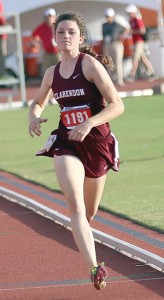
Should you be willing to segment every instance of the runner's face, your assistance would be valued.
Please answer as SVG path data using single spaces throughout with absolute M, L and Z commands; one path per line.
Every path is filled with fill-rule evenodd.
M 60 22 L 56 31 L 56 35 L 55 37 L 58 47 L 61 51 L 69 51 L 73 50 L 78 49 L 80 44 L 83 42 L 84 39 L 85 38 L 80 36 L 80 30 L 76 22 L 74 21 L 67 20 Z

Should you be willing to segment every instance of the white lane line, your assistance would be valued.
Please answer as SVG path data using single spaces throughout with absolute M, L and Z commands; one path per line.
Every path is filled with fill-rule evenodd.
M 115 249 L 119 251 L 123 251 L 136 257 L 136 259 L 138 258 L 144 260 L 147 264 L 151 264 L 151 267 L 156 267 L 160 269 L 162 271 L 164 271 L 164 258 L 144 249 L 136 246 L 127 242 L 114 237 L 103 232 L 95 229 L 96 228 L 92 228 L 93 234 L 95 239 L 96 239 L 100 242 L 110 247 L 114 247 Z M 5 188 L 1 187 L 0 188 L 0 195 L 11 201 L 15 201 L 17 202 L 21 205 L 25 206 L 30 209 L 35 211 L 36 213 L 40 213 L 44 216 L 54 220 L 55 221 L 69 228 L 71 228 L 71 223 L 70 218 L 54 210 L 49 208 L 30 198 L 26 197 L 22 195 Z

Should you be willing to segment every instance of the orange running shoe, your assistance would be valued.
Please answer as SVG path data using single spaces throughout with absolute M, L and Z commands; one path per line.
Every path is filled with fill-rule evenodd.
M 105 288 L 106 284 L 105 279 L 106 278 L 108 273 L 107 274 L 107 270 L 105 266 L 104 267 L 104 263 L 102 263 L 97 267 L 93 267 L 93 269 L 91 271 L 91 279 L 94 284 L 95 288 L 99 290 Z

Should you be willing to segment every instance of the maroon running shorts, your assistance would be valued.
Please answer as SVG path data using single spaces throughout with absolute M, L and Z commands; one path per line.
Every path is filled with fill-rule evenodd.
M 72 155 L 78 157 L 84 165 L 85 172 L 85 176 L 91 178 L 97 178 L 102 176 L 107 173 L 110 168 L 115 171 L 119 171 L 119 159 L 118 142 L 113 134 L 109 131 L 107 136 L 103 136 L 92 134 L 88 134 L 85 138 L 83 142 L 71 141 L 68 138 L 68 132 L 64 131 L 60 129 L 55 129 L 51 134 L 44 148 L 40 150 L 36 153 L 36 156 L 43 156 L 54 157 L 54 155 L 60 156 L 65 155 Z

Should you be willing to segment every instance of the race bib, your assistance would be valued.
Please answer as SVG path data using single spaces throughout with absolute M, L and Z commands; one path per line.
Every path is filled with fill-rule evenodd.
M 72 129 L 78 125 L 84 122 L 84 121 L 92 116 L 91 110 L 89 106 L 87 105 L 82 105 L 84 106 L 65 107 L 61 110 L 61 116 L 63 124 L 69 129 Z
M 35 154 L 38 155 L 48 152 L 52 146 L 55 141 L 57 137 L 57 135 L 50 135 L 44 147 L 42 147 L 44 148 L 40 150 Z

